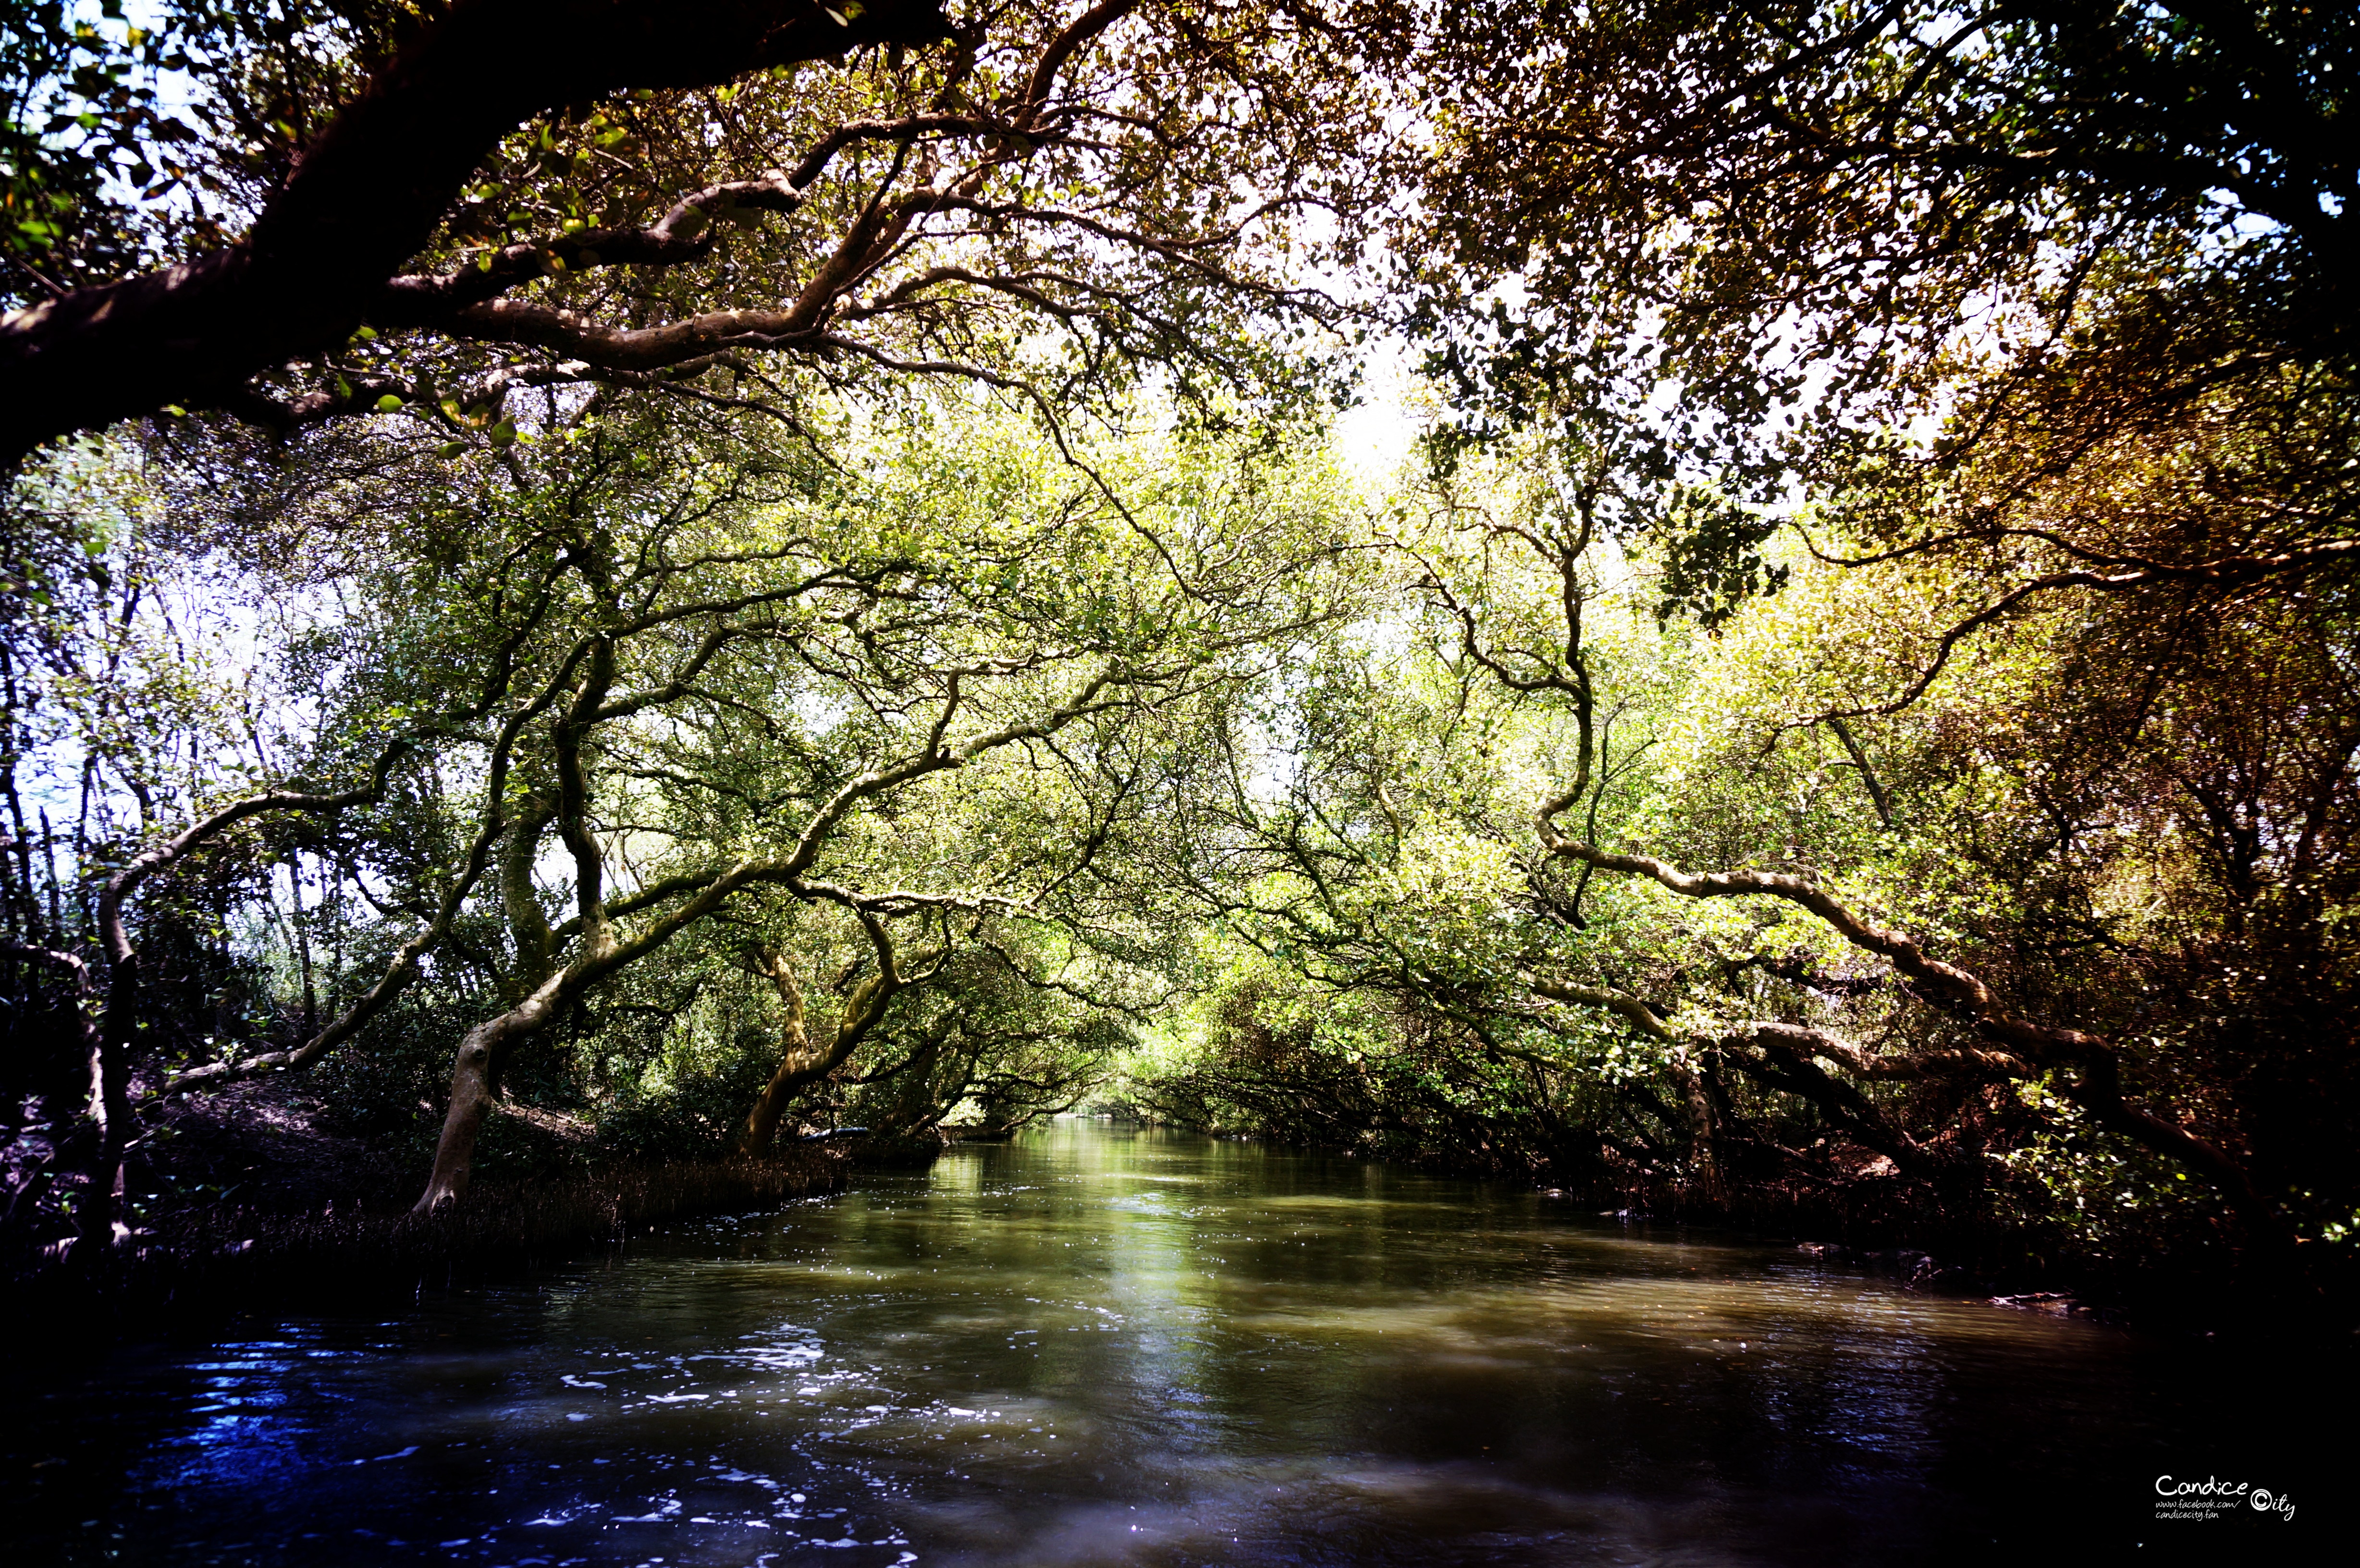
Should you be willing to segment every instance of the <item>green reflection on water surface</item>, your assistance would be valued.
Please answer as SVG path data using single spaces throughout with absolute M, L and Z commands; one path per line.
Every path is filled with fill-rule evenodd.
M 1901 1290 L 1780 1249 L 1634 1232 L 1541 1195 L 1240 1144 L 1067 1119 L 1009 1144 L 960 1147 L 925 1174 L 862 1176 L 855 1192 L 773 1213 L 696 1223 L 523 1285 L 430 1297 L 396 1316 L 292 1318 L 202 1353 L 128 1355 L 96 1385 L 18 1401 L 10 1501 L 37 1560 L 285 1563 L 423 1561 L 520 1564 L 1674 1563 L 1973 1561 L 2069 1533 L 2133 1548 L 2158 1465 L 2200 1473 L 2221 1411 L 2186 1400 L 2186 1348 Z

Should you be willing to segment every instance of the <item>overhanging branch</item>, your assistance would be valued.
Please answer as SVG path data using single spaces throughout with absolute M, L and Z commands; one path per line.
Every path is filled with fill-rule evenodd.
M 255 375 L 342 344 L 410 259 L 426 249 L 464 184 L 503 136 L 537 114 L 626 89 L 707 86 L 775 65 L 835 57 L 865 44 L 927 44 L 949 36 L 937 0 L 870 0 L 867 6 L 833 9 L 808 0 L 718 0 L 698 6 L 693 23 L 664 0 L 460 0 L 380 71 L 313 142 L 238 244 L 152 273 L 71 293 L 0 319 L 0 463 L 12 463 L 46 439 L 150 412 L 172 402 L 220 403 Z

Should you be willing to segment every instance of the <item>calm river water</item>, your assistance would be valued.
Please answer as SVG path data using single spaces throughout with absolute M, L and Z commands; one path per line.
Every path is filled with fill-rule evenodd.
M 2340 1470 L 2353 1445 L 2306 1418 L 2348 1408 L 2349 1355 L 2154 1338 L 1914 1294 L 1780 1249 L 1639 1233 L 1542 1196 L 1350 1162 L 1067 1119 L 1010 1145 L 961 1148 L 926 1174 L 864 1176 L 858 1191 L 770 1213 L 698 1222 L 508 1287 L 428 1296 L 392 1313 L 257 1317 L 208 1343 L 126 1349 L 84 1378 L 19 1363 L 0 1395 L 0 1495 L 7 1562 L 577 1565 L 1763 1563 L 1983 1562 L 2076 1545 L 2105 1563 L 2217 1550 L 2220 1561 L 2296 1561 L 2346 1528 Z M 2269 1486 L 2298 1512 L 2158 1521 L 2160 1475 Z

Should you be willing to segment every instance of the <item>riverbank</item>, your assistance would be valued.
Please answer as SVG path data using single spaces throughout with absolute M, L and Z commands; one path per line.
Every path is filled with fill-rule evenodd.
M 709 1214 L 762 1209 L 844 1189 L 852 1158 L 841 1144 L 803 1144 L 763 1157 L 627 1162 L 481 1183 L 463 1202 L 432 1214 L 332 1200 L 317 1213 L 291 1213 L 281 1207 L 220 1203 L 187 1209 L 95 1258 L 65 1242 L 15 1252 L 0 1282 L 0 1315 L 98 1334 L 136 1323 L 152 1327 L 157 1314 L 293 1301 L 362 1291 L 435 1286 L 548 1262 L 676 1220 Z

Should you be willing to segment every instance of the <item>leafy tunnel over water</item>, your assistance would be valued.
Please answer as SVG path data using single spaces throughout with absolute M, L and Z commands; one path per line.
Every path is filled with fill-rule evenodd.
M 2349 1388 L 2349 1359 L 2153 1338 L 1917 1294 L 1775 1247 L 1634 1231 L 1538 1195 L 1365 1164 L 1068 1118 L 1011 1144 L 961 1147 L 924 1174 L 870 1176 L 841 1196 L 680 1226 L 609 1256 L 498 1288 L 432 1294 L 390 1313 L 258 1318 L 212 1342 L 126 1350 L 89 1378 L 66 1383 L 21 1363 L 7 1392 L 5 1494 L 20 1563 L 637 1564 L 1868 1563 L 1976 1560 L 2061 1537 L 2128 1551 L 2157 1536 L 2154 1477 L 2237 1470 L 2327 1514 L 2329 1479 L 2298 1435 Z M 2219 1530 L 2279 1529 L 2282 1546 L 2314 1526 L 2254 1519 Z

